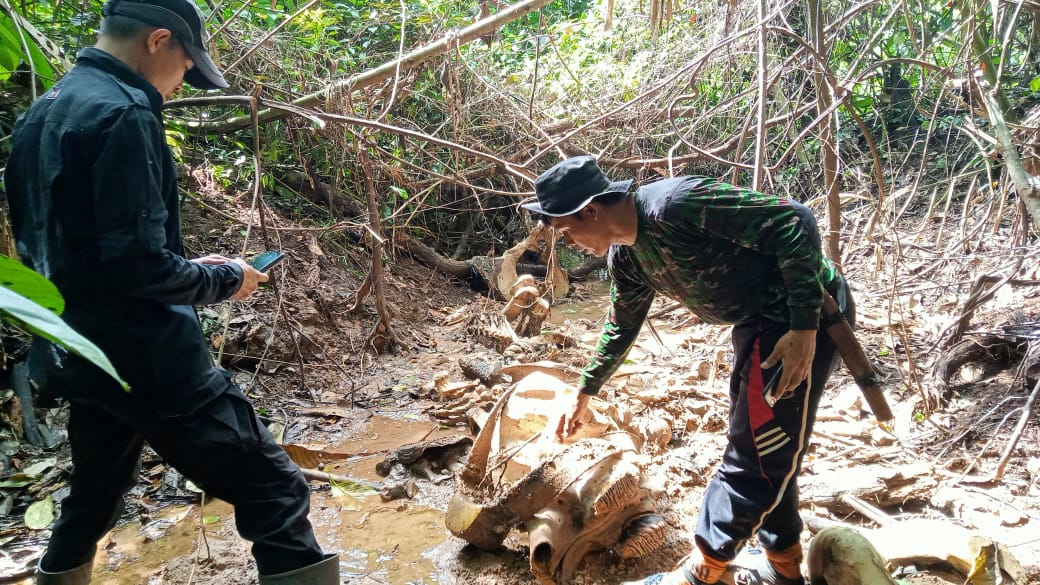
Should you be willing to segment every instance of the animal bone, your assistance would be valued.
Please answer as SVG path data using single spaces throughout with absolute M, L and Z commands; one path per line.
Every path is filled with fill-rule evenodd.
M 530 533 L 532 573 L 544 583 L 566 583 L 589 551 L 611 548 L 622 557 L 647 553 L 663 543 L 668 525 L 655 513 L 654 497 L 642 481 L 643 458 L 637 453 L 641 440 L 629 433 L 615 430 L 617 425 L 592 408 L 578 437 L 561 444 L 555 441 L 554 428 L 561 404 L 568 402 L 562 395 L 576 391 L 560 380 L 543 372 L 534 372 L 509 388 L 495 405 L 474 444 L 466 467 L 458 477 L 458 488 L 448 508 L 445 523 L 452 533 L 480 548 L 489 550 L 499 546 L 512 527 L 522 524 Z
M 434 386 L 438 394 L 438 401 L 444 401 L 447 399 L 457 398 L 478 387 L 480 383 L 478 380 L 469 380 L 462 382 L 451 382 L 445 372 L 436 376 L 434 382 Z

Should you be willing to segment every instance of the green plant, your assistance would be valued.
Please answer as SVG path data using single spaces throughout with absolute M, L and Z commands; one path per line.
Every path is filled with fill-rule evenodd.
M 35 71 L 36 77 L 42 81 L 45 88 L 50 87 L 55 82 L 56 74 L 54 69 L 32 37 L 19 27 L 12 15 L 6 11 L 0 15 L 0 79 L 7 81 L 21 66 L 28 67 L 31 63 L 31 69 Z
M 110 361 L 100 348 L 74 330 L 59 318 L 65 307 L 64 300 L 56 286 L 44 277 L 26 267 L 16 260 L 0 255 L 0 317 L 19 329 L 46 339 L 93 363 L 118 381 L 128 391 L 130 385 L 120 377 Z

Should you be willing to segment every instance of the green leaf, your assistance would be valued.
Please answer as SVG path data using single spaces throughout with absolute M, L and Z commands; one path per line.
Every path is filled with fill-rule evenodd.
M 216 524 L 220 522 L 221 518 L 219 515 L 211 515 L 209 516 L 204 516 L 202 520 L 203 524 L 206 525 Z
M 9 73 L 14 71 L 18 65 L 18 53 L 12 51 L 6 46 L 0 46 L 0 67 L 5 72 Z
M 0 285 L 0 315 L 14 325 L 57 344 L 96 365 L 120 383 L 125 390 L 129 390 L 129 384 L 119 377 L 112 364 L 100 348 L 71 328 L 55 314 L 42 306 L 15 292 Z
M 25 513 L 24 520 L 26 526 L 31 529 L 38 530 L 48 527 L 54 520 L 54 503 L 52 498 L 49 494 L 45 499 L 35 502 L 29 506 Z
M 63 312 L 65 305 L 63 297 L 55 285 L 45 277 L 34 271 L 15 259 L 0 255 L 0 284 L 18 294 L 50 310 L 59 315 Z
M 333 493 L 337 495 L 347 495 L 355 497 L 362 497 L 378 493 L 378 490 L 371 486 L 362 483 L 349 480 L 341 481 L 336 481 L 330 477 L 329 480 L 333 489 Z
M 31 61 L 37 77 L 43 82 L 44 86 L 48 88 L 53 85 L 56 76 L 53 67 L 38 46 L 33 38 L 28 34 L 24 35 L 25 46 L 22 42 L 22 37 L 6 13 L 0 16 L 0 45 L 12 52 L 15 60 L 15 67 L 19 61 L 27 62 Z M 24 53 L 26 47 L 29 54 Z
M 1040 75 L 1032 79 L 1029 84 L 1031 92 L 1040 92 Z

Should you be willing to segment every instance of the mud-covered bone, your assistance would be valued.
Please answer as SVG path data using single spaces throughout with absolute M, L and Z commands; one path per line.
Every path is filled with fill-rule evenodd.
M 609 549 L 626 558 L 655 550 L 664 540 L 668 526 L 655 511 L 655 496 L 643 481 L 644 458 L 637 452 L 641 439 L 621 430 L 600 413 L 591 412 L 575 441 L 560 445 L 549 426 L 556 420 L 557 405 L 567 401 L 561 395 L 575 390 L 557 378 L 539 370 L 510 387 L 496 403 L 476 440 L 464 471 L 457 476 L 458 488 L 447 510 L 445 524 L 453 534 L 484 550 L 498 547 L 513 527 L 522 526 L 529 532 L 531 573 L 543 583 L 565 584 L 590 551 Z
M 418 494 L 419 488 L 413 479 L 409 478 L 404 478 L 397 480 L 388 480 L 381 488 L 379 494 L 382 501 L 387 502 L 406 498 L 410 499 Z
M 506 320 L 511 323 L 514 331 L 521 337 L 530 337 L 538 333 L 550 310 L 549 302 L 545 300 L 533 277 L 525 274 L 518 277 L 512 286 L 510 292 L 511 297 L 502 312 Z
M 467 355 L 458 357 L 458 363 L 463 375 L 472 380 L 476 379 L 489 386 L 492 386 L 502 381 L 501 377 L 503 364 L 501 360 L 491 360 Z
M 421 462 L 426 462 L 430 465 L 437 468 L 445 468 L 453 456 L 461 456 L 463 450 L 474 442 L 472 438 L 462 435 L 452 435 L 420 442 L 405 444 L 386 455 L 384 459 L 376 464 L 376 472 L 385 477 L 388 476 L 395 465 L 399 465 L 409 468 Z
M 624 526 L 616 544 L 613 549 L 621 558 L 635 558 L 647 555 L 661 546 L 667 536 L 668 526 L 663 516 L 653 513 L 649 513 L 632 517 Z

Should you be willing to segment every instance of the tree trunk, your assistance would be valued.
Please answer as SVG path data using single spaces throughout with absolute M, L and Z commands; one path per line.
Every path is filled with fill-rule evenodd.
M 278 167 L 271 167 L 268 172 L 277 180 L 304 198 L 314 203 L 336 211 L 335 217 L 357 217 L 363 214 L 363 210 L 358 206 L 357 202 L 333 187 L 313 178 L 302 172 Z
M 386 305 L 382 274 L 384 241 L 377 235 L 382 233 L 380 215 L 375 184 L 372 169 L 372 161 L 367 152 L 367 145 L 362 142 L 358 147 L 359 161 L 364 174 L 369 215 L 369 222 L 372 232 L 372 265 L 370 274 L 373 293 L 375 297 L 378 319 L 369 337 L 367 344 L 377 353 L 382 353 L 393 350 L 396 340 L 391 327 L 391 320 Z M 360 295 L 356 303 L 360 303 Z
M 768 0 L 758 0 L 758 77 L 759 95 L 757 115 L 757 125 L 753 179 L 753 189 L 761 192 L 764 186 L 764 177 L 767 165 L 766 156 L 767 137 L 766 132 L 766 108 L 768 101 L 768 37 L 765 18 L 768 13 Z
M 821 162 L 824 178 L 824 190 L 827 200 L 827 219 L 828 226 L 824 238 L 824 252 L 839 268 L 841 267 L 840 242 L 841 216 L 838 166 L 839 162 L 834 130 L 834 118 L 833 114 L 820 124 Z M 818 56 L 825 59 L 829 52 L 824 33 L 826 28 L 822 3 L 818 0 L 806 0 L 807 26 L 813 46 Z M 815 84 L 817 92 L 817 110 L 820 115 L 832 108 L 833 98 L 824 70 L 827 66 L 826 62 L 817 62 L 814 71 Z
M 0 208 L 0 254 L 14 259 L 18 259 L 18 255 L 16 249 L 16 245 L 12 230 L 6 212 Z
M 1016 191 L 1026 208 L 1036 232 L 1040 234 L 1040 178 L 1027 172 L 1019 152 L 1018 147 L 1014 142 L 1006 120 L 1001 113 L 1000 102 L 999 98 L 1004 94 L 999 88 L 987 87 L 982 83 L 980 94 L 985 102 L 987 107 L 990 122 L 997 139 L 999 149 L 1003 155 L 1003 159 Z
M 394 239 L 396 243 L 421 263 L 453 278 L 468 279 L 472 274 L 472 261 L 467 261 L 446 259 L 424 243 L 405 234 L 396 234 Z

